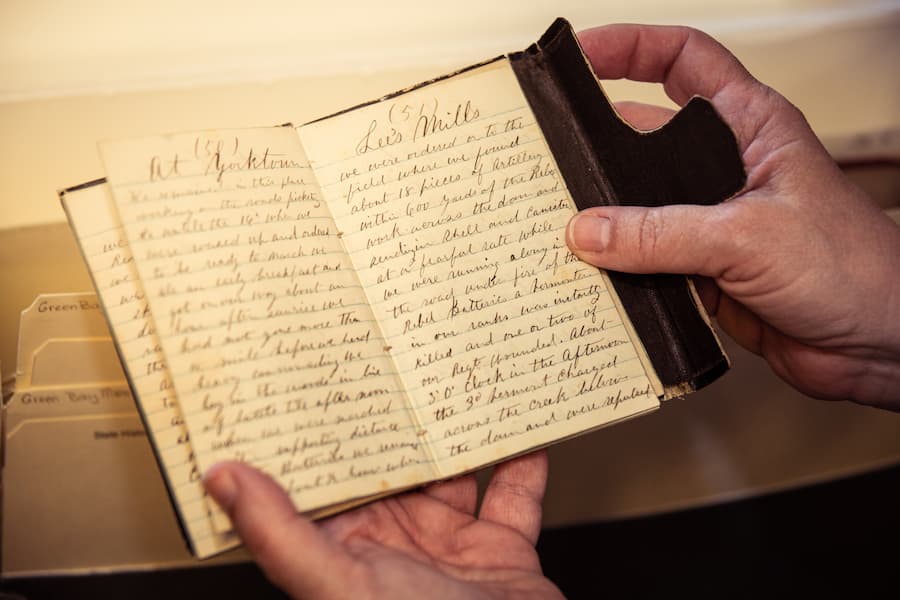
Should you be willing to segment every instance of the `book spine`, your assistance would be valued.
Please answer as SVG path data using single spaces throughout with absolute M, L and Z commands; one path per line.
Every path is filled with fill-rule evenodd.
M 638 132 L 620 118 L 603 91 L 569 24 L 560 18 L 533 46 L 508 58 L 558 164 L 562 176 L 579 210 L 602 205 L 630 205 L 657 206 L 674 203 L 714 204 L 729 198 L 743 187 L 746 177 L 734 134 L 705 99 L 695 97 L 663 127 L 652 132 Z M 612 272 L 608 274 L 669 397 L 676 397 L 707 385 L 726 371 L 729 363 L 687 277 L 676 275 L 635 275 Z

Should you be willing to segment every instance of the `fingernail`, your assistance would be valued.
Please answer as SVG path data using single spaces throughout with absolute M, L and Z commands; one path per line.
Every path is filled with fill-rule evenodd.
M 230 472 L 220 464 L 216 464 L 208 470 L 204 476 L 203 481 L 205 487 L 210 496 L 224 509 L 228 511 L 234 502 L 238 490 L 236 482 Z
M 577 214 L 571 219 L 568 227 L 570 239 L 575 249 L 596 252 L 604 250 L 609 244 L 611 233 L 611 222 L 609 218 L 589 213 L 585 214 Z

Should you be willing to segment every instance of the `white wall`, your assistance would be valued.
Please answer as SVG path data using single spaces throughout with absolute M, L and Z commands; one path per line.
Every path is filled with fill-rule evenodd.
M 229 83 L 427 66 L 456 66 L 522 47 L 535 40 L 555 16 L 566 16 L 577 29 L 610 22 L 687 23 L 732 40 L 790 34 L 848 20 L 870 20 L 900 8 L 900 1 L 882 0 L 561 0 L 550 2 L 464 0 L 442 3 L 424 0 L 372 0 L 303 2 L 299 0 L 162 0 L 139 2 L 108 0 L 2 0 L 0 8 L 0 102 L 60 95 L 103 93 L 217 83 Z
M 458 0 L 442 5 L 424 0 L 302 2 L 298 0 L 158 0 L 150 3 L 121 0 L 0 0 L 0 229 L 64 221 L 56 190 L 104 176 L 95 147 L 99 140 L 207 127 L 238 127 L 310 120 L 470 63 L 524 47 L 536 40 L 556 16 L 566 16 L 577 30 L 609 22 L 679 23 L 701 27 L 723 41 L 758 77 L 783 93 L 804 111 L 816 131 L 825 138 L 841 142 L 863 133 L 880 140 L 882 131 L 900 131 L 900 81 L 895 60 L 900 54 L 900 0 L 559 0 L 552 2 Z M 606 82 L 606 91 L 615 99 L 667 102 L 659 87 Z

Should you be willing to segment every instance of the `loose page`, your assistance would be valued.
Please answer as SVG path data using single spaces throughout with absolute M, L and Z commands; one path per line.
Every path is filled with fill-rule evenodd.
M 107 185 L 97 185 L 66 194 L 64 201 L 65 208 L 104 306 L 111 329 L 124 359 L 123 363 L 142 412 L 146 428 L 154 443 L 163 472 L 195 555 L 204 558 L 239 545 L 239 540 L 234 533 L 218 534 L 213 529 L 208 511 L 219 509 L 205 500 L 205 494 L 180 411 L 174 395 L 167 366 L 161 351 L 128 245 Z
M 273 475 L 288 489 L 300 511 L 430 480 L 434 472 L 374 318 L 291 126 L 175 135 L 103 144 L 101 149 L 113 193 L 157 328 L 201 473 L 223 459 L 240 459 Z
M 444 475 L 461 472 L 591 428 L 654 409 L 659 405 L 602 273 L 577 259 L 564 246 L 564 229 L 575 208 L 507 59 L 502 59 L 394 97 L 303 126 L 299 134 L 420 420 Z

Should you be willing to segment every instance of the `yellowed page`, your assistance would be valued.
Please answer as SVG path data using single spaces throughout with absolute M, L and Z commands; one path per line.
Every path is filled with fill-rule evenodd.
M 223 459 L 239 459 L 269 472 L 287 488 L 300 510 L 310 510 L 344 500 L 416 483 L 434 476 L 380 333 L 291 126 L 182 134 L 103 144 L 101 149 L 114 196 L 148 300 L 201 472 Z
M 659 404 L 601 273 L 568 253 L 562 236 L 574 206 L 507 60 L 503 59 L 380 102 L 301 127 L 300 136 L 402 377 L 444 475 L 458 473 L 591 428 L 656 408 Z
M 240 541 L 234 533 L 219 534 L 213 530 L 205 495 L 179 407 L 174 396 L 168 371 L 140 284 L 131 254 L 108 188 L 104 183 L 64 194 L 63 201 L 72 227 L 78 239 L 108 319 L 111 331 L 124 358 L 123 365 L 127 372 L 148 432 L 152 440 L 186 533 L 196 556 L 204 558 L 239 545 Z

